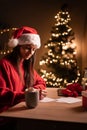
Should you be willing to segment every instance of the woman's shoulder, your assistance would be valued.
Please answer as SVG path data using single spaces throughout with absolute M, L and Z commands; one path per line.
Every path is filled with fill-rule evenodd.
M 10 61 L 6 58 L 2 58 L 0 61 L 0 70 L 4 70 L 3 69 L 7 71 L 13 67 Z
M 5 57 L 4 57 L 0 59 L 0 63 L 7 62 L 7 58 Z
M 38 71 L 36 70 L 34 70 L 34 77 L 41 78 L 41 77 Z
M 5 57 L 4 56 L 1 60 L 0 58 L 0 65 L 10 64 L 9 60 Z
M 34 75 L 38 75 L 37 69 L 36 71 L 34 68 Z

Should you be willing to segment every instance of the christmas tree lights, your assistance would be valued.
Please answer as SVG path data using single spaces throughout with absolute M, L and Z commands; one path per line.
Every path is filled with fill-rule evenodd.
M 42 77 L 45 80 L 48 87 L 60 87 L 58 88 L 65 87 L 69 83 L 75 83 L 79 82 L 80 74 L 79 67 L 77 63 L 76 54 L 77 54 L 76 49 L 76 45 L 74 41 L 75 37 L 74 38 L 74 33 L 71 28 L 70 25 L 71 20 L 70 15 L 67 9 L 67 8 L 63 7 L 65 8 L 61 8 L 61 9 L 54 18 L 55 18 L 55 22 L 54 26 L 53 26 L 51 31 L 51 35 L 49 39 L 45 45 L 45 48 L 47 48 L 48 52 L 46 53 L 45 54 L 40 61 L 40 67 L 41 65 L 40 73 Z M 43 69 L 43 66 L 45 66 L 49 69 Z

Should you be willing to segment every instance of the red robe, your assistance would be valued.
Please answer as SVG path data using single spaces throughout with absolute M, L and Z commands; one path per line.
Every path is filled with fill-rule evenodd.
M 24 100 L 25 96 L 24 98 L 24 91 L 25 89 L 23 84 L 15 68 L 10 62 L 11 61 L 5 60 L 7 59 L 2 59 L 0 62 L 0 112 L 1 112 L 18 103 Z M 44 89 L 46 88 L 46 84 L 44 80 L 40 77 L 38 73 L 34 70 L 34 85 L 33 87 L 37 89 Z M 21 71 L 23 75 L 24 73 L 24 71 L 22 66 L 20 65 Z

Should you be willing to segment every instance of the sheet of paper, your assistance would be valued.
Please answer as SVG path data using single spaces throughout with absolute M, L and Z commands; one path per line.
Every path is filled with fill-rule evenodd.
M 45 99 L 40 100 L 40 102 L 49 102 L 56 101 L 56 99 L 50 98 L 48 97 L 43 98 Z
M 56 102 L 61 102 L 70 103 L 74 103 L 82 101 L 82 99 L 71 97 L 62 97 L 57 99 L 56 98 Z

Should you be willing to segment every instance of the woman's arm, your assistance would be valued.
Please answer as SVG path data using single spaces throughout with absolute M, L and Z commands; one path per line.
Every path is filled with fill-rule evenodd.
M 34 86 L 32 86 L 36 89 L 40 89 L 39 90 L 40 99 L 42 99 L 47 96 L 46 85 L 46 83 L 42 77 L 35 71 L 34 72 Z

